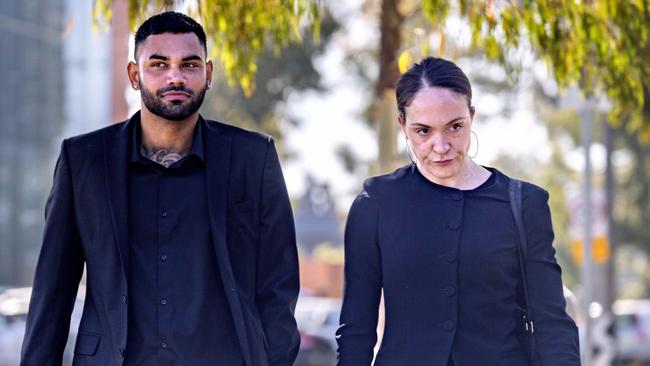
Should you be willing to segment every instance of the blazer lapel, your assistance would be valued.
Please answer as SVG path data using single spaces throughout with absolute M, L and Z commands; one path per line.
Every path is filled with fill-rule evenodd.
M 231 137 L 224 134 L 218 125 L 211 125 L 202 120 L 198 122 L 203 123 L 205 134 L 206 182 L 211 231 L 217 262 L 238 337 L 246 365 L 252 365 L 249 351 L 247 335 L 236 283 L 231 266 L 226 239 L 226 221 L 229 173 L 231 156 Z
M 129 143 L 136 120 L 139 119 L 139 111 L 126 123 L 116 129 L 114 134 L 108 136 L 106 140 L 105 155 L 105 179 L 107 187 L 108 197 L 113 229 L 122 262 L 124 277 L 128 279 L 129 258 L 127 208 L 127 191 L 128 186 L 127 175 L 128 163 Z

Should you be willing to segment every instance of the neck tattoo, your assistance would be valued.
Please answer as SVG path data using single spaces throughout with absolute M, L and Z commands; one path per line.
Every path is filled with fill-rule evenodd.
M 140 148 L 141 155 L 152 161 L 162 165 L 167 168 L 187 155 L 187 152 L 182 153 L 170 151 L 166 149 L 153 150 L 149 151 L 143 144 Z

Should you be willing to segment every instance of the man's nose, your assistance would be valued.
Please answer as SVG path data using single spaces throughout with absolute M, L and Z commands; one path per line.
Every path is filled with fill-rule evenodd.
M 186 79 L 185 76 L 179 67 L 173 66 L 175 67 L 170 67 L 169 72 L 168 70 L 167 80 L 168 84 L 173 85 L 182 85 L 186 83 Z

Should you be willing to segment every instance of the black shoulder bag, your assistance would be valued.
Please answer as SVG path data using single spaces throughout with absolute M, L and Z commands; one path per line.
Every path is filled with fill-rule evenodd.
M 527 239 L 523 224 L 522 203 L 522 182 L 516 179 L 510 178 L 509 185 L 509 197 L 511 207 L 518 233 L 518 253 L 521 275 L 524 300 L 524 312 L 523 317 L 524 335 L 524 339 L 527 348 L 529 360 L 534 360 L 535 353 L 534 324 L 530 307 L 526 274 L 526 267 L 525 269 L 527 250 Z

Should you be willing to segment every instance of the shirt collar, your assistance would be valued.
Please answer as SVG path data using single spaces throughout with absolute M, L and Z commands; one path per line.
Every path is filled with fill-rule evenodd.
M 142 162 L 140 161 L 148 161 L 140 152 L 140 147 L 142 144 L 142 133 L 140 120 L 139 118 L 135 121 L 132 133 L 129 163 Z M 203 118 L 200 115 L 195 127 L 192 144 L 189 152 L 187 156 L 193 155 L 199 158 L 203 162 L 205 161 L 204 156 L 203 130 L 205 122 Z

